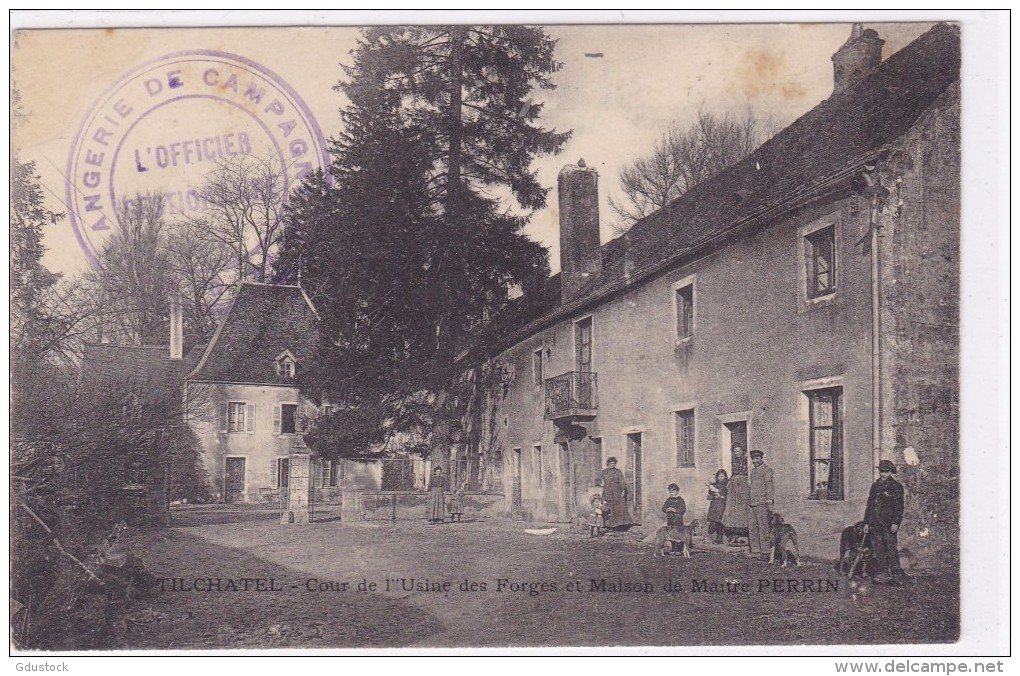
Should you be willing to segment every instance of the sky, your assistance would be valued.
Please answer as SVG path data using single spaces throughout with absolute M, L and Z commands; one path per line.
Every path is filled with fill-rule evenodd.
M 749 105 L 759 114 L 791 122 L 829 96 L 832 90 L 831 54 L 849 37 L 850 24 L 807 24 L 621 25 L 551 25 L 545 29 L 557 41 L 556 56 L 563 68 L 552 76 L 557 89 L 536 91 L 533 99 L 544 104 L 539 123 L 545 127 L 574 132 L 560 154 L 534 160 L 541 185 L 553 187 L 561 166 L 583 159 L 600 174 L 601 227 L 603 243 L 611 238 L 616 220 L 607 199 L 617 193 L 619 169 L 647 153 L 667 125 L 692 123 L 700 108 L 717 114 L 742 113 Z M 140 96 L 142 76 L 130 81 L 130 75 L 170 54 L 195 50 L 227 52 L 259 65 L 303 102 L 327 139 L 341 132 L 339 111 L 347 101 L 334 89 L 359 35 L 356 27 L 311 27 L 22 30 L 13 36 L 12 77 L 22 97 L 22 113 L 13 140 L 22 160 L 34 160 L 50 207 L 57 211 L 80 210 L 82 172 L 69 171 L 72 155 L 81 167 L 88 144 L 75 142 L 80 128 L 96 131 L 89 121 L 90 110 L 110 113 L 110 93 L 132 81 Z M 221 144 L 251 138 L 258 147 L 260 121 L 208 100 L 169 101 L 131 129 L 140 171 L 159 157 L 166 164 L 171 140 L 216 136 Z M 80 245 L 67 218 L 45 230 L 46 266 L 71 274 L 88 266 L 87 246 Z M 547 207 L 533 214 L 526 233 L 549 247 L 551 269 L 559 270 L 556 192 L 552 190 Z M 174 180 L 169 172 L 138 174 L 132 188 L 177 190 L 182 184 L 198 185 L 209 163 L 195 162 L 184 168 Z M 866 24 L 885 38 L 884 58 L 929 29 L 931 23 Z M 118 181 L 126 181 L 129 151 L 123 152 Z M 65 175 L 72 175 L 70 198 Z

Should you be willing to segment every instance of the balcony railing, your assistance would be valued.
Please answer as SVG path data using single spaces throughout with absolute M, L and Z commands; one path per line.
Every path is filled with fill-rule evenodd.
M 597 378 L 595 373 L 573 371 L 545 380 L 545 419 L 550 420 L 573 416 L 592 417 L 596 415 L 598 406 L 597 391 Z

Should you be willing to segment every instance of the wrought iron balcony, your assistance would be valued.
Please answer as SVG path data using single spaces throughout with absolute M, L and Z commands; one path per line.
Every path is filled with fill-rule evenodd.
M 573 371 L 545 380 L 545 419 L 552 420 L 568 417 L 594 417 L 597 413 L 598 404 L 597 393 L 597 378 L 595 373 Z

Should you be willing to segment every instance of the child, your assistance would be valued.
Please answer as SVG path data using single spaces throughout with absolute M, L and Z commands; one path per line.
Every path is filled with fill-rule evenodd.
M 668 527 L 680 527 L 684 526 L 684 515 L 686 511 L 686 505 L 684 500 L 679 493 L 679 486 L 672 482 L 668 487 L 669 496 L 663 505 L 662 510 L 666 515 Z
M 714 483 L 708 484 L 708 498 L 710 502 L 707 519 L 709 523 L 708 530 L 709 534 L 715 534 L 715 544 L 723 544 L 725 531 L 722 521 L 726 506 L 726 497 L 729 480 L 726 470 L 721 468 L 716 474 Z
M 466 482 L 463 482 L 454 493 L 451 494 L 449 502 L 449 511 L 451 518 L 451 522 L 456 521 L 460 521 L 464 511 L 464 495 L 466 484 Z
M 606 526 L 606 519 L 609 511 L 607 506 L 601 495 L 597 494 L 592 496 L 591 501 L 592 510 L 590 527 L 591 533 L 591 537 L 600 537 Z

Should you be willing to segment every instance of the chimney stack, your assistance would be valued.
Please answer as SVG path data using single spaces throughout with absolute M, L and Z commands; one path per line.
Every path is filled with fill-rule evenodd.
M 882 47 L 885 43 L 874 29 L 864 29 L 862 24 L 856 23 L 852 25 L 851 36 L 832 57 L 834 72 L 834 94 L 869 76 L 881 62 Z
M 174 360 L 180 360 L 183 356 L 183 329 L 182 306 L 181 297 L 179 293 L 173 293 L 171 298 L 170 317 L 170 358 Z
M 598 172 L 593 168 L 588 168 L 582 158 L 577 165 L 565 165 L 558 176 L 561 282 L 562 303 L 570 302 L 596 276 L 601 272 L 598 190 Z

